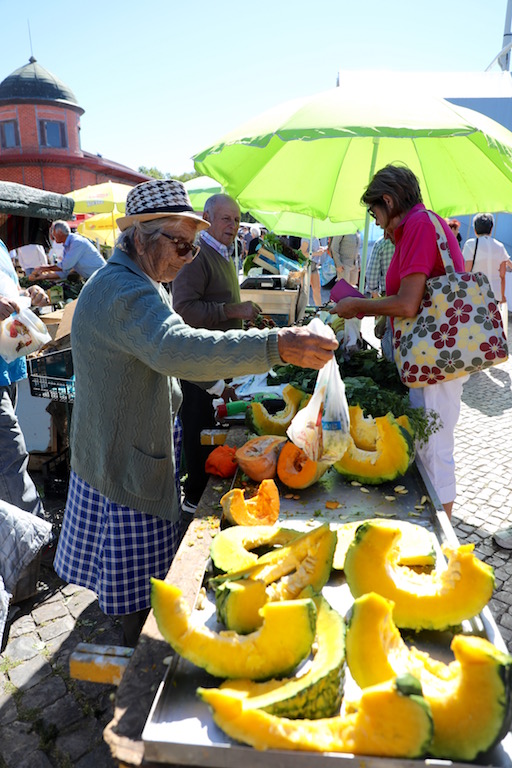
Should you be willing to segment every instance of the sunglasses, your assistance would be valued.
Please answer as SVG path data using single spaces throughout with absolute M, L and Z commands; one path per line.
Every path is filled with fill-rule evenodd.
M 375 220 L 376 220 L 376 216 L 373 210 L 373 206 L 369 206 L 367 210 L 368 210 L 369 215 Z
M 160 234 L 175 244 L 175 246 L 178 257 L 183 258 L 187 257 L 188 253 L 192 255 L 192 259 L 196 257 L 200 249 L 200 246 L 194 244 L 180 239 L 172 236 L 162 231 Z

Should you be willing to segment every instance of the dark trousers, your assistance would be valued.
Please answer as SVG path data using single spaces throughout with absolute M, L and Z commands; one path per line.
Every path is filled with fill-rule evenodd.
M 181 380 L 181 385 L 183 397 L 180 413 L 183 429 L 183 452 L 187 477 L 184 483 L 184 489 L 186 500 L 194 504 L 198 503 L 205 488 L 209 477 L 204 468 L 206 460 L 214 446 L 202 446 L 200 442 L 200 430 L 214 428 L 216 424 L 212 403 L 213 397 L 204 390 L 189 382 Z

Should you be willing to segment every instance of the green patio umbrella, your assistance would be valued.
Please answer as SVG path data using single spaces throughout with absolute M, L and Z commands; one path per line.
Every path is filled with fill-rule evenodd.
M 265 227 L 279 235 L 291 235 L 304 238 L 316 237 L 321 238 L 354 233 L 358 230 L 362 230 L 364 226 L 364 217 L 357 221 L 333 222 L 329 219 L 319 219 L 291 211 L 267 212 L 251 210 L 251 215 Z
M 452 105 L 443 99 L 421 92 L 391 94 L 387 88 L 370 93 L 342 86 L 313 96 L 284 103 L 244 124 L 194 156 L 196 171 L 213 176 L 247 210 L 279 211 L 287 210 L 334 222 L 361 219 L 364 212 L 359 200 L 373 173 L 390 162 L 404 162 L 419 178 L 425 205 L 444 216 L 487 210 L 512 212 L 512 133 L 496 122 L 475 111 Z M 369 221 L 366 216 L 361 280 L 364 276 Z
M 212 178 L 205 176 L 199 176 L 184 183 L 192 205 L 195 211 L 202 212 L 207 199 L 213 195 L 224 192 L 222 186 Z

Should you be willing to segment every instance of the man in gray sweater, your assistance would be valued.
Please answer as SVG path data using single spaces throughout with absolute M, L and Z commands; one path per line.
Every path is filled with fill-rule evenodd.
M 258 305 L 250 301 L 241 302 L 238 277 L 233 258 L 234 244 L 240 224 L 240 210 L 238 205 L 229 195 L 217 194 L 206 200 L 203 218 L 210 223 L 209 229 L 200 233 L 200 250 L 195 259 L 183 268 L 172 283 L 173 307 L 182 317 L 187 324 L 193 327 L 224 331 L 242 328 L 244 320 L 253 320 L 262 311 Z M 231 398 L 234 392 L 221 381 L 208 389 L 193 382 L 181 380 L 183 399 L 180 415 L 183 426 L 183 449 L 187 474 L 184 485 L 185 497 L 183 508 L 186 512 L 193 513 L 205 488 L 208 478 L 204 468 L 205 461 L 213 446 L 202 446 L 200 440 L 201 430 L 215 427 L 215 422 L 212 401 L 215 397 Z

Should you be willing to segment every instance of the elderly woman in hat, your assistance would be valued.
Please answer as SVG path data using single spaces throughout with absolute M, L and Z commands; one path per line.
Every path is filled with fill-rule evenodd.
M 65 513 L 54 565 L 56 572 L 65 580 L 96 591 L 102 612 L 121 617 L 127 643 L 134 644 L 150 607 L 150 576 L 164 577 L 180 542 L 180 501 L 175 481 L 173 422 L 181 400 L 178 378 L 205 382 L 205 387 L 226 376 L 262 373 L 283 362 L 319 369 L 331 358 L 337 343 L 299 327 L 261 330 L 217 332 L 190 328 L 172 308 L 170 296 L 162 285 L 172 281 L 183 266 L 195 257 L 194 237 L 209 224 L 193 212 L 184 186 L 176 180 L 154 180 L 139 185 L 128 193 L 125 216 L 117 221 L 122 234 L 107 265 L 90 278 L 80 294 L 75 311 L 71 333 L 76 386 L 71 432 L 71 473 Z

